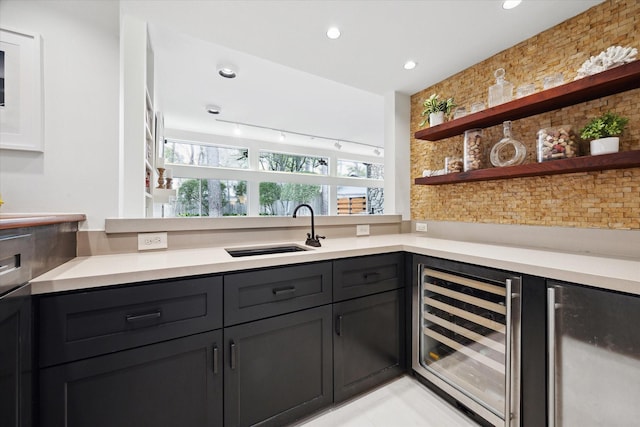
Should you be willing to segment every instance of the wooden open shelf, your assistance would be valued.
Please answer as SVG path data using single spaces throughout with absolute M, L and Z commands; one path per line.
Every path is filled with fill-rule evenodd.
M 579 172 L 640 167 L 640 150 L 592 156 L 577 157 L 568 159 L 548 161 L 540 163 L 528 164 L 515 166 L 491 168 L 429 177 L 415 178 L 415 184 L 422 185 L 438 185 L 477 181 L 484 181 L 525 177 L 574 173 Z
M 458 135 L 469 129 L 493 126 L 508 120 L 515 120 L 558 109 L 579 103 L 630 90 L 640 88 L 640 60 L 552 88 L 475 113 L 431 127 L 415 132 L 415 138 L 425 140 L 436 141 Z

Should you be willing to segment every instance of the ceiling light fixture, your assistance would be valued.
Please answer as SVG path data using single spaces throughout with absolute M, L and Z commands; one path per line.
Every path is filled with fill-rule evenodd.
M 381 153 L 379 149 L 377 148 L 376 147 L 373 151 L 375 155 L 379 156 Z
M 337 140 L 334 144 L 334 147 L 339 150 L 342 148 L 342 144 L 340 144 Z
M 237 67 L 231 64 L 222 64 L 217 67 L 218 74 L 222 77 L 230 79 L 237 77 Z
M 234 132 L 235 135 L 240 135 L 242 132 L 240 128 L 240 125 L 238 124 L 236 124 L 233 132 Z
M 281 142 L 285 141 L 286 137 L 286 135 L 281 130 L 279 137 L 279 141 Z
M 521 0 L 505 0 L 502 5 L 502 8 L 506 10 L 509 10 L 514 8 L 518 6 L 521 2 Z
M 326 34 L 329 39 L 337 39 L 339 38 L 341 34 L 340 30 L 336 27 L 330 27 L 327 31 L 327 33 Z
M 206 110 L 208 113 L 216 115 L 220 114 L 222 108 L 216 105 L 210 104 L 206 106 Z
M 404 69 L 409 70 L 410 70 L 414 69 L 417 65 L 417 63 L 416 62 L 412 60 L 408 60 L 404 65 Z

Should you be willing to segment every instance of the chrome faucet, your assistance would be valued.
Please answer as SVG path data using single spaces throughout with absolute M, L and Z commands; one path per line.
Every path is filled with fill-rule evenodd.
M 297 218 L 297 211 L 302 207 L 306 207 L 309 209 L 311 216 L 311 233 L 307 233 L 307 238 L 305 244 L 309 246 L 316 247 L 320 247 L 321 245 L 319 240 L 320 238 L 324 239 L 324 236 L 315 235 L 314 218 L 314 214 L 313 210 L 311 206 L 307 204 L 300 204 L 294 209 L 293 214 L 293 218 Z

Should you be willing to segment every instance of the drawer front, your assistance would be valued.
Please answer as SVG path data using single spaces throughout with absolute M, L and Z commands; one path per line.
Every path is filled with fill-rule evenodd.
M 334 301 L 349 299 L 404 287 L 404 253 L 393 253 L 391 254 L 376 255 L 338 260 L 334 262 L 333 276 Z
M 330 262 L 323 262 L 248 272 L 229 274 L 224 276 L 224 299 L 225 303 L 224 322 L 226 326 L 259 319 L 325 304 L 331 303 L 331 272 L 332 266 Z
M 40 366 L 47 366 L 113 352 L 222 327 L 222 277 L 217 277 L 174 280 L 169 282 L 136 285 L 114 289 L 107 289 L 57 296 L 42 297 L 39 302 Z

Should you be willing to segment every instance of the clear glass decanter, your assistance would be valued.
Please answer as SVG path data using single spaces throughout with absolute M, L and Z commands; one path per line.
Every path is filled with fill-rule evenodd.
M 526 148 L 523 143 L 512 138 L 511 131 L 511 121 L 505 121 L 503 124 L 503 138 L 492 147 L 490 154 L 490 160 L 492 164 L 497 167 L 509 166 L 522 164 L 524 162 L 526 155 Z
M 513 84 L 505 80 L 505 70 L 502 68 L 500 68 L 495 71 L 494 75 L 496 78 L 496 84 L 489 87 L 489 94 L 488 103 L 489 107 L 491 107 L 507 102 L 511 101 L 513 98 Z

